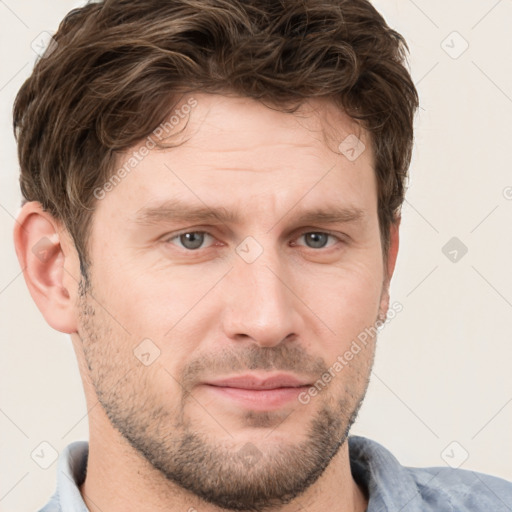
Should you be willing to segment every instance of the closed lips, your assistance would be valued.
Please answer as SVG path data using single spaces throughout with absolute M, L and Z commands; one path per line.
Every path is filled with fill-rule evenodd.
M 311 385 L 309 382 L 292 375 L 280 374 L 267 377 L 258 377 L 254 375 L 241 375 L 213 381 L 205 382 L 206 385 L 221 387 L 227 387 L 254 390 L 266 390 L 282 388 L 297 388 Z

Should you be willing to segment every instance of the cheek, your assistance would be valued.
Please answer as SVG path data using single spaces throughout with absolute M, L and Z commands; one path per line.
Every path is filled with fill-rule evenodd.
M 161 337 L 180 321 L 208 291 L 223 273 L 219 272 L 201 272 L 196 269 L 169 265 L 164 270 L 156 267 L 147 268 L 135 260 L 129 261 L 110 262 L 97 271 L 94 277 L 101 292 L 102 301 L 114 318 L 134 335 L 148 336 L 152 335 Z
M 319 285 L 315 288 L 309 287 L 309 292 L 304 288 L 304 302 L 311 304 L 311 308 L 317 315 L 330 329 L 323 329 L 325 352 L 323 356 L 329 365 L 333 363 L 337 357 L 349 350 L 354 340 L 361 339 L 369 344 L 373 341 L 365 333 L 370 332 L 378 319 L 383 288 L 382 283 L 382 273 L 378 271 L 382 266 L 373 267 L 368 265 L 361 264 L 341 271 L 331 272 L 329 276 L 319 277 L 315 280 Z M 370 357 L 370 352 L 365 358 Z
M 182 389 L 172 377 L 177 375 L 198 348 L 216 333 L 218 329 L 219 308 L 222 307 L 217 295 L 213 293 L 215 285 L 226 271 L 218 268 L 199 273 L 191 267 L 168 268 L 157 272 L 141 272 L 133 266 L 125 265 L 108 270 L 101 286 L 102 300 L 113 317 L 105 319 L 117 333 L 116 348 L 127 352 L 126 356 L 132 361 L 133 350 L 141 354 L 149 354 L 149 358 L 156 363 L 144 369 L 148 375 L 152 375 L 155 368 L 161 368 L 160 372 L 154 375 L 153 386 L 171 389 L 178 397 Z
M 368 318 L 372 319 L 378 312 L 383 286 L 382 264 L 377 263 L 373 264 L 361 261 L 342 268 L 332 268 L 309 276 L 301 288 L 304 298 L 309 297 L 309 303 L 320 311 L 326 311 L 332 319 L 342 321 L 348 318 L 352 318 L 352 323 L 360 318 L 364 323 Z M 312 287 L 311 283 L 316 283 Z

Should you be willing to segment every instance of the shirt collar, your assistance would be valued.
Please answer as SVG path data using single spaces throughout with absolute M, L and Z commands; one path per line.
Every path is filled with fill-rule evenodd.
M 416 483 L 409 470 L 403 466 L 399 462 L 388 450 L 378 443 L 369 439 L 358 436 L 350 436 L 348 440 L 351 469 L 353 477 L 358 484 L 365 489 L 369 499 L 367 511 L 372 512 L 391 510 L 403 510 L 409 512 L 422 512 L 422 500 Z
M 82 497 L 79 488 L 85 479 L 88 455 L 88 441 L 77 441 L 68 445 L 62 452 L 59 457 L 57 477 L 57 487 L 56 498 L 58 499 L 60 510 L 67 512 L 89 512 Z

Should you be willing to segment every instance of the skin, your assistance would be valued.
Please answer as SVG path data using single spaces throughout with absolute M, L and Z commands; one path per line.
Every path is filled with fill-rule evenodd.
M 152 149 L 137 166 L 96 204 L 89 244 L 89 284 L 83 280 L 74 244 L 62 224 L 33 201 L 22 207 L 14 233 L 16 249 L 31 295 L 50 326 L 70 334 L 78 361 L 89 412 L 90 437 L 87 476 L 80 490 L 90 511 L 211 511 L 230 510 L 281 511 L 365 511 L 368 497 L 351 476 L 346 436 L 366 392 L 375 350 L 374 338 L 306 405 L 295 398 L 272 410 L 258 410 L 216 393 L 203 382 L 249 372 L 262 376 L 282 370 L 313 383 L 346 352 L 357 335 L 385 316 L 389 302 L 388 290 L 398 251 L 398 221 L 390 227 L 390 252 L 383 258 L 377 212 L 377 189 L 368 134 L 326 100 L 311 100 L 296 114 L 279 113 L 251 99 L 198 93 L 186 127 L 172 139 L 182 144 L 167 150 Z M 175 220 L 156 214 L 137 222 L 143 211 L 175 198 L 194 206 L 222 207 L 241 216 L 228 222 Z M 360 217 L 352 221 L 298 223 L 300 212 L 333 206 L 360 211 Z M 352 162 L 336 149 L 349 134 L 357 134 L 367 148 Z M 45 258 L 38 258 L 31 249 L 44 237 L 51 241 Z M 144 339 L 146 353 L 150 352 L 151 364 L 143 364 L 133 353 Z M 250 264 L 236 252 L 239 247 L 262 253 Z M 144 140 L 119 159 L 119 167 L 144 144 Z M 203 232 L 205 237 L 186 239 L 184 232 Z M 328 233 L 334 236 L 312 239 L 307 233 Z M 248 449 L 254 457 L 245 458 Z

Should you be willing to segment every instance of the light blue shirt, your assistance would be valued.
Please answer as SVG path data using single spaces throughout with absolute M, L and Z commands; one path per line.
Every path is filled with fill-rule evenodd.
M 376 442 L 359 436 L 349 436 L 349 447 L 352 475 L 359 485 L 367 489 L 369 500 L 367 512 L 512 512 L 512 483 L 499 478 L 467 470 L 444 467 L 418 468 L 404 467 L 388 450 Z M 85 479 L 88 451 L 88 442 L 79 441 L 70 444 L 59 456 L 56 491 L 47 504 L 40 512 L 89 512 L 80 494 L 79 487 Z

